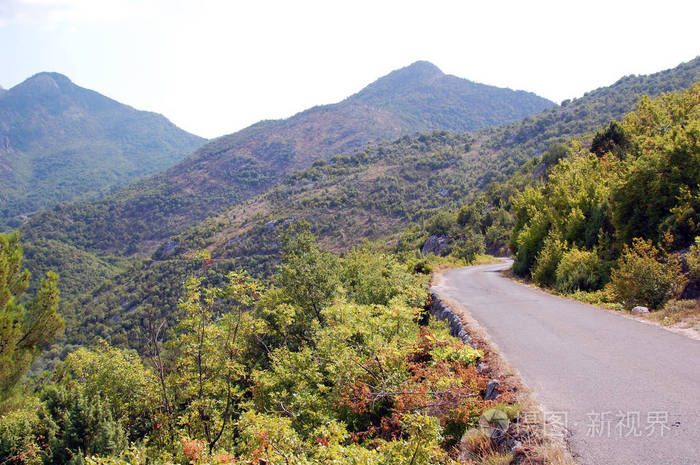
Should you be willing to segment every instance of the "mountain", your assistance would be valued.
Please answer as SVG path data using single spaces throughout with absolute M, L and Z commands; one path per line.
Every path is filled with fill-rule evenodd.
M 345 101 L 358 105 L 366 105 L 387 110 L 400 121 L 402 127 L 411 127 L 414 131 L 423 133 L 433 130 L 449 130 L 463 132 L 471 132 L 516 121 L 555 105 L 526 91 L 514 91 L 476 83 L 450 75 L 443 74 L 437 67 L 427 61 L 418 61 L 410 66 L 393 72 L 350 97 Z M 401 135 L 396 133 L 383 139 L 391 139 Z
M 324 246 L 339 252 L 366 239 L 421 243 L 421 237 L 412 237 L 408 227 L 422 224 L 439 211 L 459 208 L 480 192 L 494 190 L 495 181 L 508 179 L 527 162 L 534 172 L 541 162 L 539 158 L 554 144 L 578 136 L 590 141 L 591 134 L 633 109 L 639 97 L 685 88 L 700 80 L 700 57 L 673 69 L 646 76 L 627 76 L 610 86 L 592 91 L 582 97 L 519 122 L 470 134 L 457 134 L 439 131 L 415 137 L 404 136 L 394 141 L 366 147 L 349 156 L 334 156 L 329 160 L 289 174 L 272 189 L 235 206 L 162 243 L 151 259 L 140 261 L 101 286 L 71 302 L 67 309 L 74 329 L 67 332 L 72 342 L 87 342 L 91 336 L 98 335 L 121 344 L 136 346 L 143 337 L 141 322 L 148 311 L 173 321 L 178 317 L 177 303 L 186 275 L 197 272 L 215 281 L 217 275 L 238 267 L 263 275 L 270 271 L 279 258 L 278 227 L 303 219 L 309 221 Z M 207 249 L 214 261 L 208 268 L 193 260 L 196 250 Z M 497 188 L 491 195 L 507 200 L 515 183 Z M 494 216 L 505 214 L 494 204 Z
M 446 75 L 428 62 L 419 62 L 393 72 L 339 103 L 315 107 L 283 120 L 263 121 L 236 133 L 211 141 L 178 165 L 126 188 L 101 201 L 60 206 L 35 218 L 25 229 L 32 235 L 63 241 L 88 250 L 119 254 L 150 253 L 165 239 L 224 209 L 271 188 L 288 173 L 311 166 L 313 162 L 340 153 L 352 153 L 365 146 L 404 135 L 439 129 L 469 131 L 517 120 L 554 106 L 552 102 L 532 94 L 493 87 Z
M 274 243 L 277 226 L 292 218 L 310 220 L 326 247 L 339 251 L 368 239 L 374 240 L 387 237 L 441 209 L 460 207 L 472 195 L 485 189 L 496 181 L 506 180 L 525 163 L 545 153 L 551 146 L 576 136 L 585 137 L 631 111 L 639 97 L 683 89 L 700 80 L 700 57 L 672 69 L 646 76 L 626 76 L 610 86 L 594 90 L 581 97 L 515 123 L 468 134 L 460 134 L 438 131 L 416 137 L 403 137 L 393 142 L 363 149 L 350 156 L 332 157 L 327 164 L 317 163 L 312 167 L 292 173 L 272 189 L 205 221 L 163 243 L 154 255 L 155 260 L 191 256 L 193 251 L 206 247 L 215 259 L 235 259 L 241 264 L 266 273 L 278 252 Z
M 138 110 L 76 85 L 59 73 L 39 73 L 10 89 L 0 91 L 0 229 L 17 226 L 26 215 L 62 202 L 93 197 L 108 190 L 170 167 L 203 144 L 204 139 L 181 130 L 161 115 Z

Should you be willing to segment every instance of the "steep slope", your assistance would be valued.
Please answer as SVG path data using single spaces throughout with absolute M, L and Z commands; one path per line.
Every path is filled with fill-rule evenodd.
M 259 274 L 268 273 L 278 258 L 277 230 L 279 226 L 304 218 L 310 221 L 325 246 L 339 251 L 367 239 L 390 238 L 395 241 L 412 239 L 397 234 L 411 224 L 419 223 L 440 208 L 461 206 L 470 196 L 486 188 L 492 180 L 505 179 L 526 161 L 538 155 L 554 142 L 598 130 L 612 118 L 619 118 L 632 108 L 642 93 L 653 94 L 685 87 L 700 79 L 700 58 L 673 69 L 653 75 L 623 78 L 612 86 L 594 91 L 562 108 L 549 111 L 515 124 L 470 135 L 436 132 L 418 137 L 402 137 L 394 142 L 366 148 L 350 156 L 339 156 L 289 175 L 275 189 L 240 204 L 163 243 L 151 260 L 146 260 L 95 291 L 85 294 L 71 305 L 75 330 L 69 332 L 70 341 L 86 342 L 94 333 L 127 344 L 138 344 L 131 337 L 139 333 L 140 323 L 147 311 L 156 311 L 159 317 L 173 318 L 177 313 L 178 285 L 195 269 L 211 273 L 211 269 L 192 259 L 196 250 L 207 248 L 215 262 L 211 266 L 221 271 L 243 266 Z
M 166 237 L 176 234 L 219 211 L 262 192 L 277 183 L 286 173 L 309 166 L 316 160 L 340 153 L 352 153 L 367 144 L 434 129 L 475 130 L 491 125 L 515 121 L 553 106 L 552 102 L 529 93 L 497 88 L 446 75 L 430 63 L 418 62 L 380 79 L 360 92 L 337 104 L 314 107 L 285 120 L 263 121 L 236 133 L 212 141 L 177 166 L 117 193 L 101 202 L 67 205 L 43 214 L 25 228 L 31 235 L 61 240 L 89 250 L 125 254 L 150 252 Z
M 154 173 L 173 165 L 202 144 L 205 140 L 178 128 L 161 115 L 137 110 L 74 84 L 65 76 L 55 73 L 39 73 L 7 91 L 0 91 L 0 228 L 16 226 L 23 216 L 58 203 L 92 196 L 106 190 Z
M 260 239 L 270 225 L 290 217 L 306 218 L 314 223 L 329 247 L 338 249 L 350 246 L 361 240 L 383 237 L 438 208 L 457 206 L 492 181 L 506 179 L 525 161 L 543 152 L 553 143 L 575 136 L 591 133 L 630 111 L 639 97 L 684 88 L 700 79 L 700 57 L 674 69 L 653 75 L 623 78 L 612 86 L 593 91 L 563 107 L 552 109 L 514 124 L 469 135 L 436 132 L 415 138 L 404 137 L 392 143 L 367 148 L 349 157 L 335 156 L 326 164 L 318 163 L 311 168 L 293 173 L 272 190 L 207 221 L 163 244 L 153 257 L 160 259 L 206 246 L 215 257 L 240 257 L 257 255 L 259 251 L 253 244 L 262 244 L 275 241 Z

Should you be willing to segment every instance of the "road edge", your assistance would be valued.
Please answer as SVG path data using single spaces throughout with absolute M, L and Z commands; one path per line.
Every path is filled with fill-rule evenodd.
M 451 299 L 440 297 L 440 283 L 444 269 L 432 274 L 429 290 L 434 307 L 437 302 L 455 317 L 443 316 L 443 319 L 447 319 L 454 334 L 462 340 L 483 352 L 482 360 L 491 377 L 498 380 L 500 384 L 515 393 L 518 404 L 522 407 L 521 417 L 531 420 L 517 423 L 517 433 L 519 437 L 527 438 L 525 460 L 517 463 L 557 465 L 576 465 L 568 443 L 568 432 L 554 430 L 554 425 L 547 424 L 543 406 L 534 400 L 531 389 L 526 385 L 519 372 L 505 359 L 496 343 L 492 341 L 486 330 L 475 320 L 465 306 Z

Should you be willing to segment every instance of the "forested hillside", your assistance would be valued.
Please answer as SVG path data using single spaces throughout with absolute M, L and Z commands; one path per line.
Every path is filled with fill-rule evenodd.
M 204 139 L 181 130 L 161 115 L 137 110 L 74 84 L 65 76 L 55 73 L 39 73 L 9 90 L 0 92 L 0 230 L 18 226 L 27 215 L 59 203 L 84 198 L 93 198 L 140 178 L 160 171 L 174 165 L 204 143 Z
M 272 187 L 288 173 L 339 153 L 353 153 L 368 144 L 435 129 L 474 130 L 518 120 L 555 105 L 533 94 L 492 87 L 446 75 L 430 63 L 418 62 L 380 79 L 360 92 L 337 104 L 314 107 L 285 120 L 263 121 L 241 131 L 212 141 L 177 166 L 120 191 L 100 202 L 68 204 L 43 213 L 23 228 L 26 238 L 56 239 L 87 250 L 120 254 L 151 253 L 164 238 L 178 233 L 208 217 Z
M 491 253 L 506 253 L 510 230 L 514 223 L 507 204 L 510 195 L 537 178 L 569 151 L 557 141 L 566 141 L 574 134 L 592 134 L 610 121 L 601 121 L 601 114 L 612 114 L 621 119 L 640 97 L 636 89 L 661 91 L 676 86 L 683 88 L 700 78 L 700 59 L 674 69 L 654 75 L 622 79 L 611 88 L 599 89 L 562 107 L 505 127 L 467 135 L 438 132 L 417 137 L 407 137 L 360 151 L 350 156 L 338 156 L 287 176 L 277 187 L 161 243 L 152 258 L 140 261 L 117 276 L 66 305 L 67 314 L 74 322 L 75 331 L 68 330 L 68 341 L 85 342 L 94 334 L 129 345 L 139 346 L 143 329 L 141 321 L 148 312 L 155 312 L 172 322 L 177 319 L 177 300 L 182 290 L 178 285 L 191 270 L 193 256 L 204 248 L 214 261 L 208 271 L 214 280 L 217 273 L 242 265 L 260 276 L 269 273 L 279 257 L 278 228 L 303 218 L 309 221 L 324 247 L 339 251 L 368 239 L 388 239 L 392 246 L 404 248 L 420 247 L 429 235 L 455 235 L 452 247 L 445 250 L 467 258 L 487 248 Z M 460 219 L 457 211 L 467 203 L 481 204 L 482 212 L 472 205 L 465 208 Z M 504 141 L 504 134 L 522 134 Z M 524 165 L 525 172 L 518 168 L 533 157 L 538 159 Z M 542 126 L 548 129 L 540 133 L 531 128 Z M 479 192 L 486 192 L 487 198 L 479 200 Z M 582 119 L 569 119 L 572 111 Z
M 494 183 L 462 207 L 441 210 L 424 223 L 422 232 L 440 237 L 446 245 L 440 252 L 458 257 L 466 246 L 470 251 L 511 250 L 514 255 L 513 273 L 546 288 L 589 302 L 627 310 L 639 305 L 638 311 L 661 310 L 656 318 L 667 324 L 681 323 L 686 329 L 695 326 L 700 317 L 700 310 L 695 299 L 700 295 L 700 223 L 698 198 L 700 185 L 700 81 L 688 89 L 664 94 L 657 98 L 642 97 L 634 110 L 619 122 L 613 121 L 588 136 L 554 144 L 540 157 L 534 158 L 506 180 Z

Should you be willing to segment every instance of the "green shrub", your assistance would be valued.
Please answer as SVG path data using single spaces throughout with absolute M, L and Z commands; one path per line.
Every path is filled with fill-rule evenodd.
M 431 235 L 449 235 L 452 229 L 456 228 L 457 220 L 457 214 L 450 211 L 442 210 L 427 220 L 426 229 Z
M 686 261 L 688 268 L 690 276 L 695 279 L 700 279 L 700 237 L 696 237 L 695 242 L 690 248 L 689 252 L 686 256 Z
M 537 284 L 550 286 L 555 284 L 556 279 L 556 274 L 557 268 L 566 250 L 567 246 L 566 242 L 562 242 L 558 236 L 550 234 L 544 241 L 543 246 L 537 256 L 532 274 L 532 278 Z
M 578 290 L 589 291 L 594 291 L 600 289 L 605 281 L 605 277 L 604 268 L 600 260 L 595 251 L 581 250 L 575 247 L 564 253 L 556 269 L 556 273 L 555 286 L 558 291 L 568 293 L 574 292 Z
M 458 258 L 462 259 L 469 263 L 473 262 L 478 255 L 484 254 L 485 250 L 485 240 L 483 235 L 475 232 L 467 227 L 464 239 L 457 241 L 452 247 L 451 253 Z
M 0 463 L 35 465 L 42 465 L 51 456 L 49 444 L 54 442 L 57 427 L 51 420 L 46 418 L 44 410 L 35 397 L 25 398 L 25 404 L 16 409 L 0 414 Z
M 643 305 L 653 308 L 658 308 L 671 299 L 679 296 L 688 280 L 683 274 L 680 261 L 675 255 L 667 254 L 655 247 L 651 241 L 635 237 L 632 247 L 625 245 L 623 253 L 618 262 L 617 268 L 613 269 L 611 276 L 611 285 L 617 297 L 623 305 L 629 308 L 638 305 Z
M 432 274 L 434 268 L 432 264 L 427 258 L 422 258 L 415 261 L 409 263 L 409 269 L 413 271 L 414 273 L 428 275 Z

